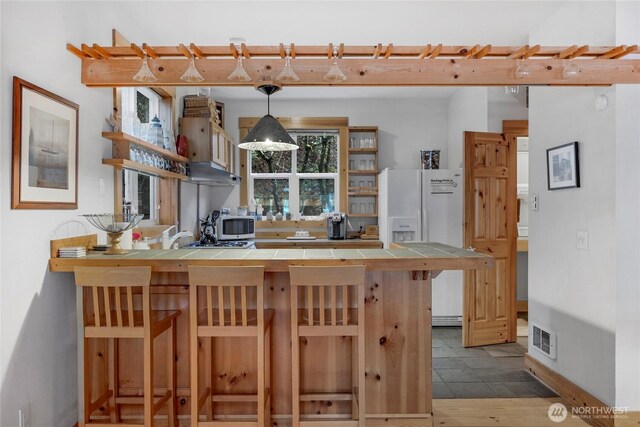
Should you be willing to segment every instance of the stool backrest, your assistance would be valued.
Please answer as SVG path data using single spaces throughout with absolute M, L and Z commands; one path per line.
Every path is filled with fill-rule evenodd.
M 309 326 L 317 325 L 324 326 L 336 326 L 339 322 L 343 325 L 352 324 L 359 324 L 357 319 L 349 320 L 349 309 L 353 304 L 350 288 L 356 288 L 357 301 L 356 305 L 359 309 L 364 306 L 365 265 L 356 265 L 354 266 L 330 266 L 326 267 L 314 266 L 290 266 L 289 269 L 293 300 L 297 302 L 298 288 L 305 288 L 307 310 L 307 321 Z M 318 317 L 314 319 L 314 310 L 317 306 Z M 326 297 L 325 289 L 329 291 L 329 302 Z
M 133 293 L 132 288 L 137 287 L 142 288 L 143 325 L 148 325 L 150 318 L 150 299 L 149 292 L 151 273 L 151 267 L 139 267 L 74 267 L 76 285 L 81 287 L 90 288 L 95 327 L 135 327 Z M 87 311 L 87 304 L 84 303 L 84 319 L 86 325 L 90 317 Z M 122 300 L 124 290 L 124 304 Z
M 264 266 L 223 267 L 195 266 L 188 266 L 188 272 L 191 291 L 196 303 L 194 309 L 198 310 L 197 299 L 198 287 L 205 287 L 204 307 L 206 314 L 206 326 L 250 326 L 250 322 L 257 325 L 263 317 L 264 301 L 263 285 L 264 279 Z M 252 309 L 256 309 L 256 318 L 250 318 L 249 313 Z

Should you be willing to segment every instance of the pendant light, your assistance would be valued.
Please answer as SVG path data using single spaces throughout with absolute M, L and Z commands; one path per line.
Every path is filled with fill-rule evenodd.
M 282 126 L 277 119 L 270 115 L 270 95 L 280 90 L 281 86 L 271 82 L 269 83 L 260 85 L 256 89 L 268 96 L 268 111 L 266 115 L 260 119 L 238 146 L 239 148 L 254 151 L 291 151 L 296 150 L 299 148 L 286 130 Z

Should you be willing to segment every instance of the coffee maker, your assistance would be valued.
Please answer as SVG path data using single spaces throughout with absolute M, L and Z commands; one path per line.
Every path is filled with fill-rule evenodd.
M 346 214 L 342 212 L 335 212 L 330 214 L 327 218 L 327 223 L 328 239 L 335 240 L 342 240 L 346 238 L 347 220 Z

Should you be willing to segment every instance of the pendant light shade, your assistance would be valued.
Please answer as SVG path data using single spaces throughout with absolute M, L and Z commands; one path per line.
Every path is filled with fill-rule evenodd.
M 254 151 L 291 151 L 299 149 L 294 141 L 277 119 L 270 115 L 270 95 L 280 90 L 280 87 L 274 84 L 266 84 L 256 88 L 260 91 L 264 93 L 268 96 L 268 113 L 263 117 L 257 123 L 238 146 L 239 148 Z

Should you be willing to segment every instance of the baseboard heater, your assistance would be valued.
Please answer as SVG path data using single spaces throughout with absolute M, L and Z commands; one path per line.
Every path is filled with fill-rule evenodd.
M 458 327 L 462 326 L 462 316 L 432 316 L 432 327 L 438 327 L 449 326 Z

